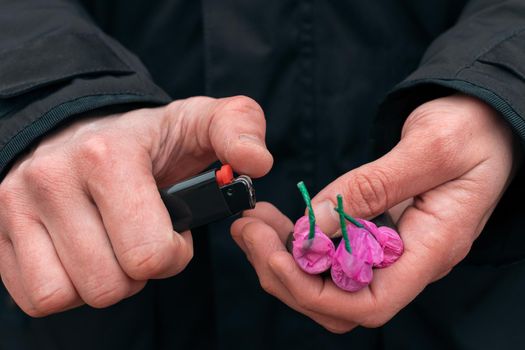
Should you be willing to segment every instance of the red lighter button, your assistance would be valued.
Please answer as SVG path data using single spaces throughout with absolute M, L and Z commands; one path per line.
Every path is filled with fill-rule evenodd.
M 217 172 L 216 170 L 216 179 L 217 183 L 219 186 L 223 186 L 229 184 L 233 181 L 233 171 L 230 165 L 226 164 L 221 167 Z

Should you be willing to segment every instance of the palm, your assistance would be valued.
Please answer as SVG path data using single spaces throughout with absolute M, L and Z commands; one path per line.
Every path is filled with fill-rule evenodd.
M 334 200 L 338 193 L 351 200 L 344 204 L 352 215 L 367 218 L 372 217 L 412 197 L 414 201 L 405 209 L 398 222 L 399 231 L 405 246 L 405 252 L 396 263 L 387 268 L 375 270 L 373 281 L 367 288 L 355 293 L 348 293 L 339 289 L 329 280 L 305 274 L 296 266 L 292 257 L 285 250 L 280 240 L 292 224 L 272 206 L 264 203 L 232 226 L 232 234 L 248 255 L 258 274 L 264 288 L 293 308 L 309 316 L 330 330 L 337 332 L 347 331 L 358 325 L 381 326 L 412 300 L 431 282 L 442 277 L 468 253 L 473 242 L 480 233 L 510 180 L 513 166 L 512 136 L 509 129 L 494 111 L 475 100 L 461 96 L 451 96 L 425 104 L 413 112 L 405 124 L 401 140 L 393 150 L 381 158 L 343 175 L 319 193 L 313 200 L 318 222 L 325 233 L 334 233 L 339 225 L 333 214 Z

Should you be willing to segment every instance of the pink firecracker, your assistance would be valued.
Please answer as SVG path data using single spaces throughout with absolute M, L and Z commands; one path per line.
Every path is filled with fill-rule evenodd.
M 292 253 L 295 260 L 301 269 L 307 273 L 312 274 L 319 274 L 329 269 L 332 264 L 332 258 L 335 251 L 335 247 L 333 243 L 327 235 L 323 233 L 317 225 L 315 225 L 315 235 L 313 239 L 309 240 L 308 237 L 310 229 L 310 224 L 307 216 L 303 216 L 295 223 L 293 238 L 294 236 Z
M 361 219 L 357 219 L 368 231 L 372 233 L 379 244 L 382 248 L 384 253 L 384 258 L 382 262 L 378 264 L 374 264 L 375 267 L 382 268 L 389 266 L 395 262 L 402 255 L 404 250 L 404 246 L 401 238 L 397 232 L 393 229 L 386 226 L 382 226 L 378 227 L 373 223 L 369 221 Z
M 384 258 L 383 251 L 376 240 L 367 230 L 349 225 L 347 227 L 351 250 L 351 253 L 346 250 L 344 238 L 340 243 L 333 257 L 331 273 L 332 279 L 337 286 L 344 290 L 352 292 L 358 291 L 368 285 L 372 280 L 373 276 L 372 267 L 376 264 L 381 264 Z

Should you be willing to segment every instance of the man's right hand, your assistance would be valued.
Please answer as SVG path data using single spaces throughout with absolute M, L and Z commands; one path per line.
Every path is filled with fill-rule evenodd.
M 270 170 L 273 160 L 265 145 L 265 118 L 257 102 L 245 97 L 218 99 L 197 97 L 174 102 L 164 107 L 138 110 L 122 114 L 81 120 L 44 139 L 40 144 L 16 163 L 0 185 L 0 272 L 3 282 L 17 304 L 29 315 L 38 317 L 75 307 L 85 303 L 98 308 L 108 306 L 136 293 L 143 288 L 147 280 L 172 276 L 183 270 L 193 255 L 191 232 L 178 233 L 173 231 L 169 215 L 161 200 L 158 189 L 198 172 L 217 159 L 230 164 L 237 172 L 256 177 L 262 176 Z

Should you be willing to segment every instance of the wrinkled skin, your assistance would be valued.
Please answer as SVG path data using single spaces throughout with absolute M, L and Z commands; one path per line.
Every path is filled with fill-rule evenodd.
M 299 269 L 290 254 L 286 252 L 283 242 L 293 226 L 289 219 L 269 203 L 262 203 L 233 224 L 231 230 L 233 237 L 245 252 L 256 271 L 263 288 L 296 310 L 310 317 L 331 331 L 339 333 L 348 332 L 357 326 L 376 327 L 383 325 L 412 300 L 430 283 L 446 275 L 469 251 L 473 242 L 480 233 L 511 179 L 517 157 L 514 137 L 502 117 L 489 107 L 476 99 L 460 95 L 455 95 L 427 102 L 412 112 L 405 122 L 400 140 L 396 147 L 379 159 L 346 173 L 322 190 L 313 200 L 317 221 L 323 231 L 329 234 L 337 230 L 338 223 L 334 200 L 337 194 L 352 200 L 344 204 L 345 210 L 354 217 L 371 218 L 400 203 L 413 197 L 413 201 L 404 211 L 397 224 L 406 249 L 400 259 L 387 268 L 375 270 L 372 283 L 358 292 L 350 293 L 340 290 L 331 280 L 306 274 Z
M 222 99 L 199 97 L 176 101 L 164 107 L 138 110 L 109 116 L 85 118 L 43 139 L 37 146 L 14 165 L 0 185 L 0 272 L 2 280 L 15 302 L 30 316 L 42 316 L 68 309 L 86 303 L 94 307 L 109 306 L 141 290 L 148 279 L 170 277 L 181 271 L 193 256 L 191 232 L 173 232 L 169 215 L 157 190 L 200 171 L 217 159 L 230 164 L 238 172 L 256 177 L 261 176 L 270 170 L 273 160 L 265 146 L 265 120 L 261 108 L 251 99 L 241 96 Z

